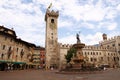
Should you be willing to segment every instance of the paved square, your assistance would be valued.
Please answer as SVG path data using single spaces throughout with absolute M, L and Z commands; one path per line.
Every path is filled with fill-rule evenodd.
M 28 70 L 12 71 L 6 71 L 8 72 L 2 71 L 0 73 L 0 80 L 120 80 L 120 69 L 109 69 L 111 70 L 107 70 L 100 73 L 92 74 L 59 74 L 54 72 L 56 72 L 55 70 L 51 71 L 41 70 Z

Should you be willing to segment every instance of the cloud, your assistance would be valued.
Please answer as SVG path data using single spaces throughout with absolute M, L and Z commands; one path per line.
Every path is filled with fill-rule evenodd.
M 120 4 L 120 1 L 118 0 L 106 0 L 106 3 L 109 3 L 107 4 L 111 6 L 115 6 L 119 4 Z
M 59 39 L 58 40 L 59 43 L 68 44 L 73 44 L 77 41 L 76 40 L 75 36 L 71 35 L 68 36 L 64 37 L 63 37 Z
M 83 20 L 86 21 L 102 21 L 104 18 L 105 14 L 105 10 L 100 7 L 95 6 L 91 5 L 86 5 L 85 7 L 86 11 L 82 13 L 83 15 Z
M 106 10 L 107 10 L 108 14 L 106 14 L 105 18 L 107 19 L 114 20 L 117 15 L 118 11 L 116 9 L 108 7 Z
M 112 31 L 111 34 L 106 34 L 108 35 L 108 39 L 114 37 L 114 36 L 118 36 L 119 35 L 120 37 L 120 31 Z
M 89 45 L 98 44 L 98 42 L 102 40 L 102 34 L 104 33 L 98 32 L 94 34 L 83 35 L 82 37 L 83 41 L 86 45 Z
M 87 3 L 83 5 L 80 5 L 78 2 L 80 1 L 76 0 L 70 0 L 69 2 L 71 3 L 68 3 L 68 1 L 66 1 L 61 0 L 57 2 L 56 0 L 56 3 L 60 2 L 58 3 L 60 4 L 56 6 L 59 6 L 60 12 L 61 10 L 62 15 L 67 16 L 71 16 L 74 20 L 79 21 L 79 20 L 90 21 L 90 20 L 95 21 L 99 21 L 103 20 L 105 15 L 107 11 L 102 7 L 102 2 L 101 1 L 97 1 L 99 2 L 95 4 L 97 5 L 91 4 L 89 4 Z
M 115 30 L 117 27 L 117 23 L 115 22 L 111 22 L 113 21 L 107 22 L 108 21 L 104 22 L 100 22 L 98 26 L 98 28 L 101 28 L 109 30 Z
M 68 28 L 66 27 L 70 28 L 74 23 L 69 20 L 67 20 L 63 18 L 61 18 L 60 20 L 59 18 L 58 27 L 60 28 L 64 28 L 62 27 Z
M 107 28 L 108 26 L 108 30 L 113 30 L 117 27 L 117 23 L 111 23 L 109 24 L 108 24 Z
M 95 27 L 95 25 L 91 23 L 87 22 L 82 22 L 84 23 L 79 24 L 85 28 L 92 29 L 96 28 Z
M 117 6 L 117 10 L 119 10 L 120 12 L 120 4 Z
M 50 5 L 51 1 L 53 5 L 52 5 L 51 9 L 60 11 L 59 12 L 58 25 L 59 32 L 63 33 L 64 31 L 64 37 L 61 33 L 60 36 L 59 41 L 65 43 L 74 43 L 76 42 L 74 34 L 78 31 L 80 30 L 85 31 L 83 37 L 81 33 L 81 39 L 87 44 L 93 44 L 97 43 L 98 39 L 102 40 L 97 36 L 100 36 L 101 32 L 105 32 L 109 34 L 111 34 L 110 31 L 115 32 L 118 28 L 118 33 L 120 30 L 119 25 L 119 21 L 115 19 L 120 17 L 119 12 L 120 14 L 120 1 L 118 0 L 106 0 L 108 1 L 101 0 L 95 1 L 97 0 L 68 0 L 70 1 L 64 0 L 29 0 L 25 1 L 21 0 L 0 0 L 0 25 L 5 25 L 5 27 L 11 28 L 13 27 L 17 34 L 17 36 L 29 42 L 35 43 L 44 46 L 45 42 L 45 23 L 44 18 L 47 7 Z

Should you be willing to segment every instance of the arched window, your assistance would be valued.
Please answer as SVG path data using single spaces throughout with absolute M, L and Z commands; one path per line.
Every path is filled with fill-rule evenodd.
M 96 55 L 98 55 L 98 52 L 96 52 Z
M 88 54 L 89 56 L 89 51 Z
M 9 51 L 11 51 L 11 47 L 9 47 Z
M 92 51 L 91 54 L 92 56 Z
M 5 49 L 5 45 L 3 45 L 3 51 Z
M 4 58 L 4 54 L 2 53 L 1 55 L 1 59 L 3 59 Z
M 51 19 L 51 23 L 54 23 L 54 19 Z
M 93 58 L 90 58 L 92 63 L 93 59 Z
M 117 57 L 117 58 L 119 62 L 119 57 Z

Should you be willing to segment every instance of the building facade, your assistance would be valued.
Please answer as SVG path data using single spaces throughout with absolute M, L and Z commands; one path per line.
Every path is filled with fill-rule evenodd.
M 110 48 L 99 46 L 85 46 L 85 48 L 83 48 L 83 56 L 88 58 L 88 62 L 95 65 L 95 66 L 108 65 L 111 67 L 116 66 L 118 66 L 118 64 L 116 64 L 116 58 L 117 56 L 114 48 Z
M 107 65 L 111 67 L 120 67 L 120 55 L 119 51 L 117 51 L 120 49 L 119 44 L 119 42 L 115 42 L 116 41 L 120 41 L 120 40 L 117 39 L 120 39 L 119 36 L 116 37 L 108 40 L 108 43 L 106 39 L 106 41 L 101 41 L 100 44 L 99 44 L 96 46 L 93 45 L 89 46 L 86 45 L 82 50 L 82 53 L 84 57 L 84 59 L 86 59 L 88 63 L 93 64 L 96 66 Z M 59 44 L 59 60 L 60 58 L 59 63 L 59 67 L 61 68 L 66 64 L 65 55 L 66 55 L 68 50 L 69 50 L 72 45 L 66 44 Z M 116 47 L 117 47 L 118 50 L 116 50 Z M 107 42 L 108 44 L 106 44 Z M 116 44 L 114 43 L 118 43 Z M 118 45 L 116 46 L 114 45 Z M 109 45 L 109 48 L 108 46 Z M 113 46 L 115 47 L 112 47 Z
M 120 36 L 115 36 L 111 38 L 107 39 L 107 34 L 103 34 L 103 41 L 99 42 L 100 45 L 104 47 L 110 48 L 114 48 L 114 49 L 116 53 L 115 55 L 118 57 L 115 57 L 116 63 L 117 64 L 118 63 L 120 67 L 120 59 L 119 61 L 120 57 Z
M 22 40 L 18 38 L 17 37 L 15 31 L 13 29 L 9 29 L 3 26 L 0 26 L 0 70 L 4 70 L 9 67 L 12 69 L 22 69 L 29 68 L 29 67 L 32 63 L 32 55 L 34 51 L 33 49 L 35 46 L 35 45 Z
M 40 47 L 40 66 L 41 68 L 45 68 L 45 59 L 46 61 L 45 52 L 45 48 L 44 47 Z
M 36 46 L 34 49 L 33 58 L 33 64 L 35 69 L 38 69 L 40 65 L 40 46 Z
M 72 47 L 72 45 L 59 43 L 58 46 L 59 44 L 58 49 L 59 56 L 58 54 L 59 58 L 59 69 L 64 68 L 66 64 L 66 61 L 65 56 L 70 48 Z

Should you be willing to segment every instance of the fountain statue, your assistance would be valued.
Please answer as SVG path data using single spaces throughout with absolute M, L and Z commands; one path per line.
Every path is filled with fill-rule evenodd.
M 78 32 L 76 35 L 77 43 L 80 43 L 81 42 L 79 36 Z

